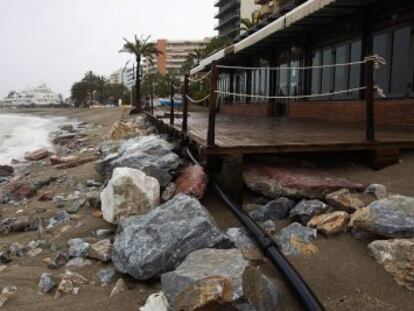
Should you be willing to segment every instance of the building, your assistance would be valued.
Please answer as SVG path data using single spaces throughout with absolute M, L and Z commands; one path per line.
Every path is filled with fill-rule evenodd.
M 130 89 L 134 86 L 135 82 L 135 75 L 134 70 L 135 69 L 126 67 L 127 68 L 121 68 L 113 72 L 109 77 L 109 79 L 110 83 L 117 84 L 122 84 L 129 89 Z
M 53 92 L 45 83 L 35 88 L 28 88 L 24 90 L 16 92 L 11 92 L 7 97 L 0 101 L 0 106 L 18 106 L 41 105 L 57 105 L 62 103 L 61 96 Z
M 157 56 L 153 57 L 152 63 L 148 60 L 144 58 L 142 65 L 142 70 L 144 74 L 154 72 L 158 72 L 163 75 L 168 73 L 180 76 L 182 75 L 181 70 L 182 66 L 186 60 L 189 54 L 193 52 L 198 49 L 203 49 L 209 41 L 207 37 L 206 39 L 193 41 L 194 40 L 172 40 L 160 39 L 155 43 L 156 47 L 161 53 Z
M 215 18 L 219 21 L 215 28 L 218 32 L 218 36 L 221 38 L 228 38 L 233 39 L 237 37 L 240 33 L 240 20 L 245 18 L 251 20 L 253 15 L 261 7 L 256 4 L 257 0 L 218 0 L 215 4 L 216 7 L 218 7 L 218 12 Z
M 250 115 L 275 116 L 290 118 L 308 118 L 334 121 L 363 122 L 365 118 L 364 91 L 346 93 L 306 99 L 266 99 L 266 96 L 314 95 L 356 88 L 363 88 L 365 84 L 364 65 L 345 66 L 299 70 L 303 66 L 313 66 L 328 65 L 362 61 L 367 56 L 376 54 L 385 58 L 387 64 L 375 73 L 375 83 L 387 94 L 385 99 L 377 98 L 376 119 L 378 125 L 401 125 L 412 126 L 414 121 L 414 25 L 412 21 L 414 14 L 414 2 L 410 0 L 396 0 L 391 2 L 384 0 L 312 0 L 304 1 L 292 0 L 288 4 L 292 10 L 281 12 L 274 12 L 270 18 L 259 25 L 250 33 L 240 38 L 227 48 L 202 61 L 191 73 L 208 68 L 213 60 L 228 65 L 253 66 L 255 70 L 220 70 L 220 91 L 231 93 L 250 94 L 250 97 L 226 96 L 222 94 L 220 111 Z M 267 70 L 270 66 L 279 70 Z

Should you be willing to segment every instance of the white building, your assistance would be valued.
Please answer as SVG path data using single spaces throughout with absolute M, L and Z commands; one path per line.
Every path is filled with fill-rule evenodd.
M 14 106 L 37 105 L 56 105 L 61 103 L 60 96 L 52 91 L 46 84 L 43 84 L 38 87 L 30 89 L 30 88 L 21 91 L 15 92 L 11 92 L 7 97 L 0 101 L 0 106 Z
M 110 83 L 117 84 L 122 84 L 129 89 L 130 89 L 134 86 L 135 82 L 135 78 L 134 69 L 132 68 L 120 68 L 112 73 L 109 78 L 110 82 Z

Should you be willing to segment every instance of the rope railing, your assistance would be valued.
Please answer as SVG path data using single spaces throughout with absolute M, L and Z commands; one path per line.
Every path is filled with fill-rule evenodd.
M 300 99 L 313 98 L 326 97 L 355 92 L 368 89 L 365 86 L 343 90 L 336 91 L 317 94 L 299 95 L 274 96 L 267 95 L 251 94 L 236 93 L 232 92 L 220 91 L 218 90 L 214 92 L 222 95 L 235 96 L 245 98 L 271 99 Z M 382 97 L 386 97 L 382 89 L 378 86 L 374 86 L 375 90 L 377 91 L 378 95 Z
M 211 74 L 211 70 L 209 71 L 204 75 L 199 78 L 195 79 L 193 79 L 189 77 L 188 80 L 193 83 L 197 83 L 201 82 L 207 78 Z
M 208 95 L 201 99 L 197 100 L 190 97 L 191 96 L 186 95 L 186 98 L 192 103 L 197 104 L 201 103 L 205 101 L 209 98 L 210 98 L 210 94 L 208 94 Z

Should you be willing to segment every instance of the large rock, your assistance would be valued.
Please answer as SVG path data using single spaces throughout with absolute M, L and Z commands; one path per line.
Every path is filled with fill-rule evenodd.
M 290 212 L 289 216 L 293 219 L 297 220 L 301 223 L 305 225 L 306 225 L 311 218 L 324 212 L 329 208 L 325 203 L 319 200 L 303 200 L 297 204 Z
M 110 239 L 105 239 L 92 244 L 90 247 L 88 254 L 89 257 L 92 258 L 99 260 L 103 262 L 109 262 L 111 258 L 112 244 Z
M 266 204 L 255 209 L 249 213 L 251 218 L 256 221 L 261 221 L 282 219 L 286 218 L 289 214 L 289 212 L 295 204 L 292 200 L 282 197 L 271 201 Z
M 279 233 L 274 236 L 274 240 L 284 254 L 293 256 L 304 255 L 310 255 L 316 253 L 318 250 L 316 246 L 311 242 L 317 238 L 317 230 L 308 228 L 298 223 L 293 223 L 287 227 L 283 228 Z
M 4 165 L 0 165 L 0 177 L 8 177 L 13 175 L 14 171 L 13 167 L 12 166 Z
M 376 199 L 373 195 L 365 193 L 353 193 L 346 189 L 342 189 L 335 192 L 328 194 L 325 199 L 328 204 L 333 207 L 339 210 L 345 211 L 349 213 L 352 213 L 359 209 L 368 205 Z
M 215 247 L 230 243 L 227 238 L 218 228 L 206 209 L 195 199 L 183 194 L 179 194 L 171 200 L 140 217 L 130 217 L 121 222 L 118 228 L 118 233 L 113 244 L 112 260 L 118 270 L 131 275 L 138 280 L 146 280 L 156 277 L 165 272 L 175 269 L 185 258 L 189 254 L 197 249 Z
M 318 231 L 327 236 L 332 236 L 339 233 L 346 231 L 347 227 L 350 217 L 348 213 L 341 211 L 337 211 L 332 213 L 320 215 L 313 218 L 308 222 L 307 226 L 312 228 L 316 228 Z
M 369 254 L 375 258 L 375 260 L 383 266 L 385 270 L 392 274 L 394 278 L 399 285 L 404 286 L 410 290 L 414 291 L 414 239 L 395 239 L 393 240 L 381 240 L 375 241 L 369 244 L 368 247 Z
M 173 146 L 159 136 L 153 135 L 135 138 L 128 140 L 121 144 L 117 152 L 108 155 L 102 160 L 97 163 L 95 167 L 98 173 L 104 176 L 110 177 L 114 169 L 118 167 L 126 167 L 138 169 L 151 176 L 157 179 L 162 187 L 166 187 L 172 179 L 175 172 L 181 164 L 180 159 L 177 154 L 172 152 Z
M 320 171 L 296 167 L 287 167 L 264 165 L 246 165 L 243 172 L 244 181 L 248 188 L 267 197 L 274 198 L 278 198 L 284 196 L 297 199 L 306 198 L 314 198 L 323 199 L 325 195 L 334 191 L 344 188 L 355 190 L 364 190 L 364 186 L 358 183 L 354 183 L 348 180 L 340 178 L 333 178 L 324 176 Z
M 248 263 L 243 257 L 239 250 L 233 249 L 226 250 L 210 249 L 201 249 L 190 254 L 180 266 L 174 271 L 162 275 L 161 278 L 162 289 L 169 302 L 170 307 L 174 310 L 198 310 L 204 307 L 213 305 L 223 305 L 237 301 L 244 296 L 243 287 L 243 275 Z
M 198 165 L 191 165 L 184 169 L 184 170 L 178 178 L 176 182 L 176 194 L 183 193 L 194 197 L 200 200 L 204 195 L 206 189 L 207 183 L 207 177 L 202 166 Z
M 395 195 L 381 200 L 375 201 L 365 208 L 360 209 L 352 216 L 350 225 L 359 229 L 385 237 L 396 238 L 404 237 L 407 238 L 414 237 L 414 198 L 400 195 Z
M 119 140 L 127 138 L 129 138 L 135 135 L 138 130 L 134 125 L 133 122 L 123 121 L 124 120 L 120 120 L 113 124 L 113 125 L 108 134 L 108 138 L 112 140 Z
M 106 187 L 101 194 L 101 206 L 103 217 L 107 222 L 114 224 L 118 224 L 121 218 L 125 218 L 134 215 L 141 215 L 146 213 L 151 209 L 155 207 L 159 204 L 160 196 L 160 185 L 156 179 L 147 175 L 141 171 L 129 168 L 116 168 L 111 179 Z
M 242 228 L 229 228 L 226 233 L 230 240 L 241 252 L 245 259 L 256 263 L 260 263 L 264 261 L 264 257 L 261 252 L 260 248 L 258 246 L 251 238 L 246 231 Z
M 36 161 L 41 160 L 47 157 L 49 154 L 48 150 L 44 148 L 42 148 L 34 151 L 28 152 L 27 151 L 24 155 L 25 160 L 30 161 Z

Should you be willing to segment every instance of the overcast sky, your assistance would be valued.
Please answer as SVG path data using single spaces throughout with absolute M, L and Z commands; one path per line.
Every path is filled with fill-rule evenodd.
M 86 71 L 90 70 L 103 75 L 107 75 L 124 65 L 129 56 L 117 53 L 123 44 L 122 37 L 132 38 L 134 34 L 150 34 L 153 39 L 163 38 L 174 39 L 201 39 L 215 34 L 214 29 L 215 0 L 51 0 L 0 0 L 0 98 L 6 96 L 10 90 L 19 90 L 28 86 L 32 87 L 46 82 L 54 91 L 68 96 L 72 83 L 81 79 Z

